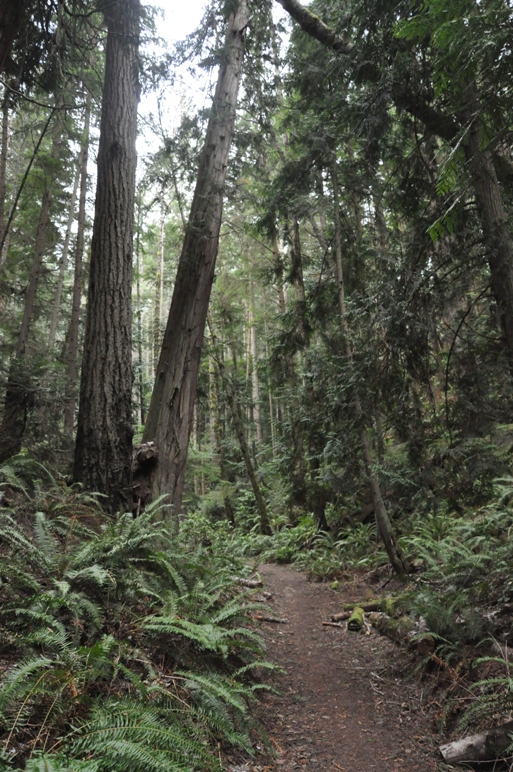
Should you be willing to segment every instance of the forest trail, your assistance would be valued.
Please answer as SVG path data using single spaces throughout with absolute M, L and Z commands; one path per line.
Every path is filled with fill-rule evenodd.
M 342 585 L 342 591 L 334 593 L 327 585 L 309 583 L 304 575 L 279 565 L 262 565 L 259 570 L 266 588 L 273 596 L 270 604 L 277 618 L 286 619 L 287 623 L 260 622 L 267 645 L 267 658 L 287 671 L 272 678 L 279 694 L 267 694 L 262 701 L 260 717 L 276 751 L 276 758 L 263 757 L 232 763 L 231 772 L 299 772 L 362 772 L 375 769 L 381 772 L 434 772 L 438 769 L 436 744 L 427 714 L 422 705 L 422 686 L 401 676 L 401 649 L 376 633 L 348 633 L 345 628 L 322 627 L 322 622 L 341 609 L 343 603 L 362 598 L 369 588 L 356 582 Z

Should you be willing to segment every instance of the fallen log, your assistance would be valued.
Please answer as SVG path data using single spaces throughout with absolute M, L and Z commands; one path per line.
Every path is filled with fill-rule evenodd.
M 263 582 L 259 579 L 255 579 L 237 578 L 236 583 L 242 586 L 252 589 L 259 588 L 263 587 Z
M 410 616 L 402 616 L 397 619 L 391 617 L 384 613 L 376 613 L 370 615 L 369 619 L 372 626 L 376 628 L 379 632 L 397 643 L 403 643 L 415 648 L 420 655 L 425 656 L 431 656 L 435 648 L 435 640 L 429 632 L 422 619 L 416 622 Z
M 351 611 L 356 608 L 362 608 L 365 612 L 376 611 L 381 610 L 381 605 L 382 601 L 378 600 L 371 600 L 367 601 L 361 601 L 343 604 L 344 611 Z
M 255 615 L 254 618 L 255 619 L 259 621 L 272 622 L 270 623 L 288 624 L 289 620 L 285 619 L 267 616 L 259 615 Z
M 341 624 L 336 622 L 322 622 L 322 625 L 325 626 L 329 626 L 338 628 L 342 628 L 345 626 Z
M 464 763 L 483 761 L 492 761 L 498 758 L 512 744 L 511 736 L 513 732 L 513 721 L 500 725 L 481 733 L 469 736 L 457 741 L 440 746 L 439 750 L 446 764 Z
M 349 619 L 352 613 L 352 611 L 344 611 L 337 614 L 331 616 L 331 620 L 333 624 L 334 623 L 342 621 Z
M 347 630 L 352 631 L 359 632 L 363 628 L 364 622 L 364 612 L 363 608 L 359 607 L 355 607 L 352 612 L 347 624 Z
M 409 639 L 416 628 L 416 623 L 409 616 L 404 616 L 397 619 L 391 617 L 383 613 L 375 613 L 370 615 L 370 621 L 372 626 L 376 628 L 379 632 L 388 637 L 395 642 L 401 642 Z

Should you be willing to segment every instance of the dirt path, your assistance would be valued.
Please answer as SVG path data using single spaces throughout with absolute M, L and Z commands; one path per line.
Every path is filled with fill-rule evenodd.
M 273 596 L 271 603 L 275 617 L 287 619 L 287 624 L 261 623 L 267 643 L 267 657 L 286 669 L 286 673 L 275 677 L 274 682 L 279 691 L 279 695 L 267 695 L 263 702 L 263 722 L 277 752 L 276 758 L 262 757 L 251 762 L 232 759 L 232 772 L 255 772 L 274 770 L 285 772 L 362 772 L 375 769 L 381 772 L 435 772 L 438 768 L 435 739 L 422 704 L 422 688 L 415 681 L 407 682 L 399 676 L 401 653 L 399 648 L 374 632 L 367 634 L 348 633 L 343 629 L 323 627 L 322 622 L 341 609 L 342 603 L 361 598 L 370 589 L 353 584 L 337 594 L 324 585 L 309 583 L 302 574 L 278 565 L 264 565 L 259 568 L 267 589 Z

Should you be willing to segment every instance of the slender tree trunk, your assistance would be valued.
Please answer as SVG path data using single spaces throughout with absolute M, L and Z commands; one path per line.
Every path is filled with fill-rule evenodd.
M 4 463 L 7 458 L 20 452 L 26 425 L 27 416 L 33 400 L 30 375 L 25 362 L 25 350 L 33 317 L 38 285 L 41 274 L 51 207 L 53 179 L 48 175 L 43 194 L 35 240 L 34 257 L 25 296 L 24 311 L 12 358 L 5 396 L 3 421 L 0 430 L 0 463 Z M 52 145 L 51 157 L 54 161 L 58 158 L 61 138 L 59 126 L 55 128 Z
M 56 333 L 66 270 L 72 228 L 75 217 L 75 209 L 77 194 L 81 172 L 81 160 L 82 148 L 77 159 L 76 170 L 73 188 L 69 206 L 69 213 L 66 231 L 59 267 L 59 271 L 55 295 L 48 339 L 48 348 L 50 352 L 53 349 Z
M 384 503 L 379 484 L 372 455 L 372 448 L 369 430 L 366 425 L 359 394 L 356 393 L 354 403 L 356 416 L 361 425 L 360 434 L 362 452 L 367 479 L 374 506 L 374 511 L 378 532 L 383 542 L 392 567 L 398 574 L 406 573 L 406 566 L 401 552 L 398 546 L 393 528 Z M 337 166 L 334 160 L 332 167 L 332 179 L 334 203 L 335 256 L 337 277 L 337 290 L 339 305 L 339 311 L 345 357 L 352 362 L 353 354 L 350 343 L 345 300 L 345 290 L 342 260 L 342 250 L 340 216 L 340 207 Z
M 300 401 L 297 395 L 298 389 L 298 377 L 294 363 L 293 358 L 289 356 L 286 363 L 289 384 L 292 388 L 292 396 L 290 406 L 290 417 L 292 452 L 291 457 L 291 473 L 293 489 L 292 496 L 293 503 L 301 508 L 308 504 L 307 480 L 307 466 L 305 455 L 304 425 L 301 419 L 301 408 Z M 310 342 L 310 332 L 306 319 L 306 296 L 304 284 L 299 222 L 295 217 L 289 226 L 290 252 L 290 279 L 293 285 L 296 302 L 297 326 L 297 336 L 300 347 L 308 347 Z
M 88 179 L 87 172 L 91 102 L 91 95 L 87 91 L 83 134 L 81 146 L 81 156 L 80 183 L 76 246 L 75 255 L 71 313 L 68 332 L 68 342 L 66 356 L 66 378 L 64 416 L 64 433 L 69 437 L 73 435 L 75 411 L 78 350 L 79 328 L 82 290 L 83 262 L 85 239 L 87 183 Z
M 252 461 L 251 456 L 246 440 L 241 410 L 240 406 L 236 399 L 234 391 L 232 386 L 225 374 L 223 364 L 218 361 L 219 372 L 226 395 L 228 405 L 232 414 L 233 424 L 245 465 L 247 474 L 254 494 L 260 521 L 260 532 L 264 535 L 272 535 L 272 530 L 270 524 L 266 505 L 257 478 L 255 468 Z
M 256 443 L 261 448 L 263 440 L 263 434 L 261 410 L 260 399 L 260 388 L 258 372 L 258 361 L 256 331 L 256 327 L 254 313 L 254 294 L 253 285 L 251 281 L 250 288 L 249 325 L 251 352 L 251 368 L 252 390 L 253 414 L 256 430 Z
M 143 335 L 142 314 L 141 291 L 141 253 L 140 236 L 142 224 L 141 219 L 141 207 L 139 207 L 138 212 L 137 244 L 136 251 L 136 269 L 137 275 L 136 279 L 137 327 L 137 351 L 138 357 L 137 380 L 137 388 L 139 400 L 140 422 L 143 427 L 145 419 L 144 381 L 143 376 Z
M 308 347 L 310 330 L 309 330 L 306 318 L 306 296 L 304 284 L 303 269 L 299 223 L 295 217 L 289 228 L 291 269 L 290 270 L 290 279 L 293 283 L 297 306 L 297 313 L 299 320 L 299 332 L 302 345 Z
M 223 63 L 220 68 L 217 86 L 201 159 L 198 177 L 175 283 L 175 287 L 144 434 L 144 441 L 155 440 L 159 449 L 159 461 L 154 478 L 154 492 L 169 494 L 174 522 L 180 513 L 189 440 L 203 337 L 217 254 L 228 156 L 235 120 L 236 104 L 244 50 L 244 37 L 248 19 L 248 11 L 244 0 L 240 0 L 229 19 Z
M 136 155 L 137 106 L 139 93 L 138 74 L 138 52 L 140 7 L 139 0 L 120 0 L 105 7 L 108 34 L 98 157 L 98 177 L 92 242 L 89 287 L 74 469 L 74 479 L 83 483 L 87 489 L 106 494 L 111 508 L 132 507 L 131 481 L 132 427 L 132 338 L 131 297 Z
M 271 442 L 272 455 L 273 459 L 276 457 L 276 432 L 273 390 L 269 374 L 268 372 L 267 379 L 269 411 L 269 419 Z M 268 342 L 269 338 L 269 333 L 267 321 L 267 315 L 265 311 L 265 304 L 264 306 L 264 316 L 265 338 L 265 348 L 266 360 L 268 363 L 270 359 Z
M 513 373 L 513 242 L 508 225 L 508 219 L 491 153 L 483 144 L 483 136 L 479 105 L 474 84 L 469 90 L 469 111 L 470 127 L 465 148 L 468 164 L 473 177 L 473 182 L 476 204 L 481 223 L 483 238 L 489 265 L 492 291 L 498 306 L 504 340 L 510 368 Z
M 278 296 L 278 305 L 280 314 L 284 314 L 286 310 L 286 302 L 285 298 L 283 277 L 284 269 L 282 255 L 276 236 L 274 236 L 272 241 L 273 255 L 273 270 L 276 280 L 276 285 Z
M 9 106 L 8 89 L 5 87 L 2 104 L 2 117 L 1 140 L 0 163 L 0 234 L 4 233 L 6 195 L 6 181 L 7 161 L 9 134 Z M 2 262 L 2 257 L 0 253 L 0 266 Z
M 162 333 L 164 309 L 163 310 L 164 300 L 164 210 L 162 206 L 159 230 L 159 235 L 157 251 L 157 269 L 155 283 L 154 312 L 153 321 L 153 350 L 154 372 L 157 373 L 159 357 L 162 341 Z
M 234 510 L 229 495 L 226 491 L 226 484 L 229 482 L 224 451 L 222 444 L 222 438 L 220 414 L 219 403 L 219 392 L 218 375 L 213 358 L 211 358 L 210 365 L 210 402 L 211 422 L 215 451 L 218 458 L 221 482 L 222 487 L 224 484 L 223 497 L 223 503 L 227 520 L 234 526 L 235 522 Z

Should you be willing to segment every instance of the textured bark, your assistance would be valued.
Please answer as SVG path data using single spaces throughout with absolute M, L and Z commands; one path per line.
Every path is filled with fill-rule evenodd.
M 91 102 L 91 95 L 88 91 L 86 98 L 86 105 L 81 152 L 80 187 L 77 221 L 77 234 L 74 267 L 74 275 L 72 297 L 72 306 L 68 334 L 68 341 L 66 361 L 66 378 L 64 416 L 64 431 L 70 438 L 73 434 L 76 396 L 75 394 L 77 375 L 78 343 L 82 290 L 83 258 L 85 242 L 87 183 L 88 179 L 87 172 Z
M 159 449 L 159 462 L 154 479 L 154 491 L 158 494 L 169 493 L 174 522 L 180 513 L 189 440 L 191 430 L 198 371 L 208 307 L 216 262 L 228 157 L 235 120 L 236 104 L 244 50 L 244 36 L 249 14 L 245 2 L 241 0 L 229 20 L 225 47 L 204 146 L 201 157 L 197 182 L 177 273 L 174 291 L 144 434 L 144 441 L 155 440 Z
M 121 0 L 107 6 L 105 13 L 108 31 L 98 159 L 98 173 L 90 268 L 89 287 L 74 470 L 74 479 L 83 483 L 87 489 L 99 491 L 107 496 L 111 509 L 127 506 L 131 507 L 131 482 L 132 430 L 131 398 L 132 384 L 131 288 L 136 156 L 135 146 L 137 123 L 138 83 L 139 0 Z

